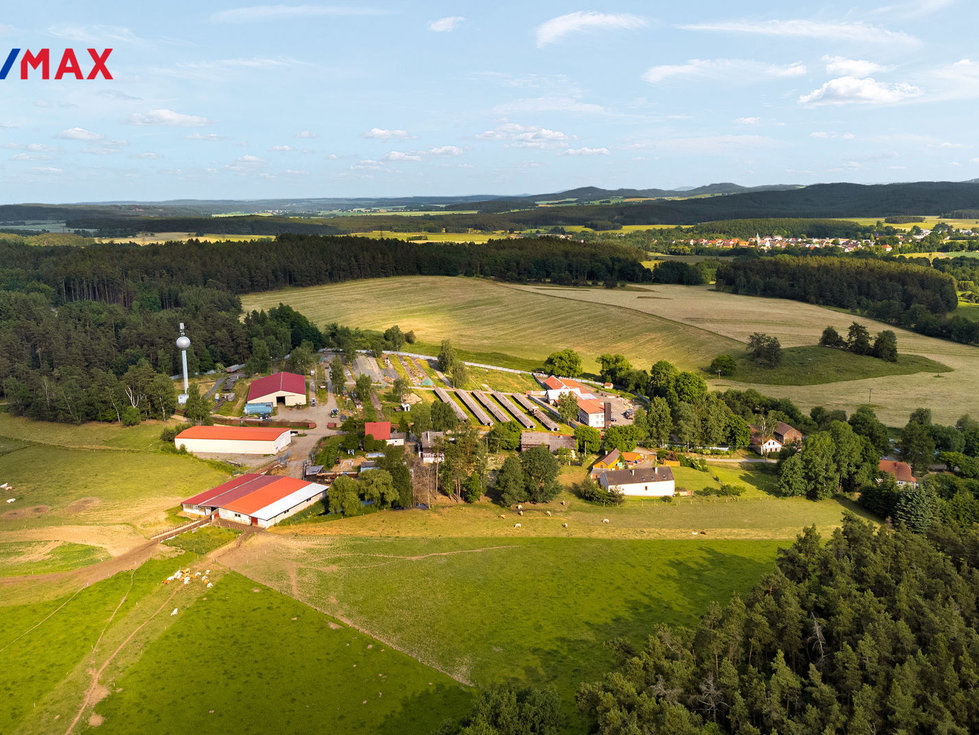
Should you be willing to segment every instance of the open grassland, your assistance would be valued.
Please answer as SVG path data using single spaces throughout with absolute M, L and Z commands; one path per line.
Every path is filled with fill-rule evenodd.
M 288 732 L 429 732 L 446 716 L 459 716 L 472 694 L 458 683 L 300 603 L 237 575 L 212 568 L 210 589 L 196 576 L 190 584 L 160 584 L 179 567 L 202 572 L 214 564 L 191 553 L 151 560 L 139 568 L 45 601 L 19 605 L 0 605 L 0 646 L 5 672 L 0 681 L 0 732 L 17 734 L 66 733 L 77 719 L 73 732 L 182 733 L 266 732 L 279 727 Z
M 61 541 L 101 546 L 114 555 L 132 546 L 140 537 L 171 526 L 164 511 L 186 497 L 228 479 L 226 470 L 187 455 L 161 452 L 160 423 L 127 428 L 116 425 L 90 424 L 79 426 L 29 421 L 0 413 L 0 480 L 10 486 L 3 497 L 16 499 L 0 506 L 0 539 L 7 541 Z
M 960 302 L 958 307 L 955 312 L 956 314 L 972 321 L 979 321 L 979 304 L 975 304 L 964 302 Z
M 129 734 L 135 732 L 203 733 L 256 732 L 430 733 L 445 718 L 457 718 L 465 711 L 472 695 L 467 688 L 380 642 L 348 628 L 308 606 L 235 574 L 228 574 L 175 618 L 175 622 L 141 651 L 139 659 L 114 678 L 115 690 L 94 709 L 103 723 L 92 732 Z
M 202 526 L 181 534 L 163 543 L 169 546 L 202 555 L 206 554 L 238 538 L 241 532 L 234 529 L 212 526 Z
M 831 325 L 843 334 L 854 320 L 864 324 L 872 334 L 888 328 L 897 334 L 899 353 L 924 357 L 952 368 L 950 373 L 921 372 L 910 375 L 894 375 L 809 386 L 774 385 L 767 383 L 746 383 L 725 379 L 709 381 L 714 388 L 753 388 L 765 394 L 789 398 L 806 410 L 815 405 L 851 411 L 872 397 L 872 405 L 882 420 L 890 425 L 904 425 L 913 409 L 920 406 L 931 408 L 936 422 L 952 423 L 965 412 L 979 415 L 979 348 L 924 336 L 870 319 L 827 308 L 794 301 L 729 294 L 703 286 L 656 285 L 613 290 L 536 286 L 518 286 L 512 288 L 569 300 L 611 305 L 664 317 L 744 343 L 753 332 L 761 332 L 779 337 L 783 347 L 815 345 L 826 326 Z M 633 362 L 647 368 L 647 361 Z M 697 367 L 707 366 L 708 360 Z
M 487 389 L 508 393 L 523 393 L 534 390 L 540 390 L 541 386 L 533 377 L 525 373 L 514 373 L 470 366 L 468 369 L 469 373 L 469 383 L 464 387 L 483 390 Z
M 488 539 L 484 538 L 330 538 L 263 534 L 221 558 L 238 571 L 319 608 L 388 642 L 422 661 L 482 687 L 511 679 L 556 686 L 574 722 L 573 694 L 580 683 L 598 677 L 612 662 L 604 643 L 621 637 L 636 645 L 660 623 L 693 625 L 712 599 L 727 600 L 732 593 L 745 591 L 771 567 L 778 541 L 647 541 L 541 538 Z
M 0 576 L 20 576 L 42 574 L 65 571 L 96 563 L 109 558 L 109 554 L 103 548 L 82 544 L 56 541 L 42 542 L 8 542 L 0 541 Z
M 885 223 L 885 226 L 895 227 L 895 229 L 908 231 L 917 226 L 922 229 L 931 229 L 939 223 L 945 223 L 956 229 L 974 229 L 979 227 L 979 220 L 971 219 L 955 219 L 943 218 L 932 215 L 921 215 L 918 221 L 914 222 L 897 224 Z M 879 221 L 883 222 L 883 218 L 865 217 L 844 218 L 840 221 L 853 222 L 865 226 L 873 226 Z
M 385 329 L 393 324 L 415 331 L 420 343 L 412 346 L 414 351 L 436 354 L 441 340 L 450 338 L 464 359 L 526 370 L 540 366 L 547 354 L 571 346 L 582 354 L 586 370 L 597 371 L 597 356 L 606 352 L 621 352 L 636 364 L 646 366 L 665 358 L 687 369 L 708 364 L 715 354 L 740 347 L 735 340 L 637 310 L 627 311 L 612 305 L 564 300 L 479 279 L 443 277 L 399 277 L 245 295 L 242 302 L 246 310 L 267 309 L 286 302 L 320 325 L 333 321 L 368 329 Z
M 432 242 L 471 243 L 482 244 L 494 239 L 502 239 L 506 237 L 505 233 L 483 232 L 454 233 L 450 232 L 410 232 L 379 230 L 372 230 L 363 232 L 347 233 L 351 236 L 375 239 L 393 239 Z
M 869 356 L 857 355 L 843 350 L 823 348 L 818 346 L 792 347 L 783 350 L 781 364 L 774 369 L 755 363 L 746 352 L 736 355 L 738 359 L 737 369 L 730 379 L 747 383 L 761 383 L 769 385 L 809 385 L 874 378 L 883 376 L 922 373 L 934 374 L 948 372 L 950 368 L 926 357 L 907 354 L 899 355 L 897 362 L 890 362 Z
M 134 236 L 124 237 L 96 238 L 95 242 L 104 243 L 133 243 L 141 245 L 156 244 L 168 242 L 184 242 L 190 239 L 194 239 L 204 242 L 247 242 L 265 240 L 274 240 L 274 235 L 244 235 L 213 233 L 198 235 L 188 232 L 163 232 L 161 233 L 140 233 Z

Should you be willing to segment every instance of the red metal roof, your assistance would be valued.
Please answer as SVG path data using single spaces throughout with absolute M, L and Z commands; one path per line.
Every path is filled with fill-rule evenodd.
M 199 505 L 214 507 L 218 507 L 225 501 L 229 501 L 248 493 L 255 489 L 274 482 L 277 478 L 270 476 L 248 473 L 232 479 L 220 485 L 205 491 L 183 501 L 183 504 Z
M 306 386 L 304 376 L 292 373 L 280 372 L 272 375 L 254 380 L 249 387 L 247 402 L 253 402 L 275 393 L 282 391 L 298 394 L 305 396 Z
M 221 426 L 193 426 L 179 433 L 175 439 L 199 439 L 233 441 L 276 441 L 282 434 L 290 432 L 289 428 L 255 427 Z
M 386 441 L 391 437 L 391 421 L 384 421 L 380 422 L 365 422 L 364 436 L 372 436 L 375 440 Z
M 256 488 L 252 491 L 240 497 L 227 502 L 222 502 L 221 507 L 227 510 L 245 515 L 250 515 L 271 504 L 310 484 L 309 482 L 289 477 L 274 477 L 272 482 Z
M 579 409 L 583 410 L 585 413 L 591 415 L 600 413 L 604 413 L 604 404 L 600 401 L 593 399 L 585 399 L 579 398 L 577 402 Z
M 549 376 L 543 381 L 544 385 L 553 390 L 559 390 L 564 388 L 565 386 L 564 382 L 554 376 Z

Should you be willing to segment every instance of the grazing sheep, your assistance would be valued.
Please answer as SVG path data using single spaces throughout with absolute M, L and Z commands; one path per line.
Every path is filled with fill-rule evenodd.
M 521 516 L 523 515 L 523 511 L 521 509 L 519 512 L 518 510 L 518 515 Z
M 562 506 L 566 505 L 566 501 L 562 500 L 560 501 Z
M 604 518 L 602 522 L 605 524 L 609 524 L 610 522 L 608 518 Z
M 517 507 L 518 510 L 522 510 L 522 505 L 520 504 L 518 504 Z
M 548 510 L 545 511 L 545 512 L 547 516 L 551 516 L 552 515 L 550 511 Z
M 522 524 L 520 523 L 515 523 L 514 526 L 514 528 L 522 528 Z
M 505 519 L 505 515 L 503 514 L 502 513 L 499 517 L 502 519 Z
M 564 523 L 563 524 L 563 528 L 568 528 L 568 523 L 566 522 Z

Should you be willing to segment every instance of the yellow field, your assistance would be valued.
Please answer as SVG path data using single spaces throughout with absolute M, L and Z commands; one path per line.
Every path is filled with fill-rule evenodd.
M 921 221 L 902 224 L 893 224 L 885 223 L 885 226 L 890 226 L 902 230 L 911 230 L 915 225 L 923 229 L 931 229 L 940 222 L 944 222 L 956 229 L 973 229 L 979 227 L 979 220 L 971 219 L 954 219 L 942 218 L 930 215 L 920 215 Z M 874 225 L 879 221 L 883 221 L 884 218 L 865 217 L 863 218 L 856 217 L 854 218 L 835 218 L 844 221 L 855 222 L 862 225 Z
M 318 324 L 336 322 L 368 329 L 384 329 L 396 323 L 404 330 L 414 330 L 421 344 L 437 346 L 443 339 L 451 339 L 456 348 L 479 353 L 501 353 L 542 363 L 549 353 L 571 346 L 582 354 L 586 370 L 597 371 L 596 357 L 605 352 L 621 352 L 637 365 L 648 367 L 657 360 L 666 359 L 688 369 L 708 364 L 717 353 L 741 347 L 735 340 L 637 310 L 626 310 L 617 306 L 577 302 L 498 284 L 487 280 L 446 277 L 400 277 L 243 295 L 244 310 L 267 309 L 281 302 L 290 304 Z
M 160 233 L 141 233 L 131 237 L 107 238 L 96 238 L 96 242 L 103 243 L 126 243 L 133 242 L 141 245 L 154 244 L 176 241 L 185 241 L 189 239 L 195 239 L 206 242 L 219 242 L 223 241 L 242 242 L 265 240 L 271 240 L 275 237 L 271 235 L 243 235 L 221 234 L 206 234 L 199 236 L 189 232 L 164 232 Z
M 927 337 L 869 319 L 813 305 L 793 301 L 736 295 L 714 291 L 708 286 L 655 285 L 634 288 L 629 290 L 581 289 L 541 286 L 515 286 L 518 290 L 583 302 L 608 305 L 664 317 L 744 343 L 753 332 L 762 332 L 777 336 L 784 347 L 816 344 L 824 327 L 832 325 L 843 334 L 854 319 L 866 325 L 872 334 L 888 328 L 897 334 L 899 352 L 922 355 L 949 366 L 953 371 L 936 375 L 922 373 L 808 386 L 773 386 L 740 384 L 726 380 L 710 380 L 714 387 L 755 388 L 763 393 L 787 397 L 807 408 L 817 404 L 849 411 L 870 399 L 882 420 L 892 425 L 903 425 L 914 408 L 920 406 L 930 407 L 937 421 L 952 422 L 966 412 L 979 417 L 979 348 Z
M 362 237 L 374 239 L 392 239 L 409 240 L 413 238 L 424 238 L 426 242 L 485 243 L 492 239 L 501 239 L 507 237 L 503 232 L 492 233 L 482 232 L 460 233 L 447 233 L 409 232 L 377 230 L 367 232 L 347 233 L 351 236 Z

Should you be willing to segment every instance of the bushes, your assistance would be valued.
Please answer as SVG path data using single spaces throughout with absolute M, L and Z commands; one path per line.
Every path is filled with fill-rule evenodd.
M 600 484 L 590 477 L 588 477 L 573 486 L 573 492 L 583 500 L 601 506 L 606 506 L 621 505 L 624 501 L 624 497 L 621 493 L 611 489 L 605 489 Z
M 734 497 L 739 497 L 747 490 L 743 485 L 723 484 L 718 487 L 706 487 L 699 490 L 695 491 L 694 495 L 703 496 Z

